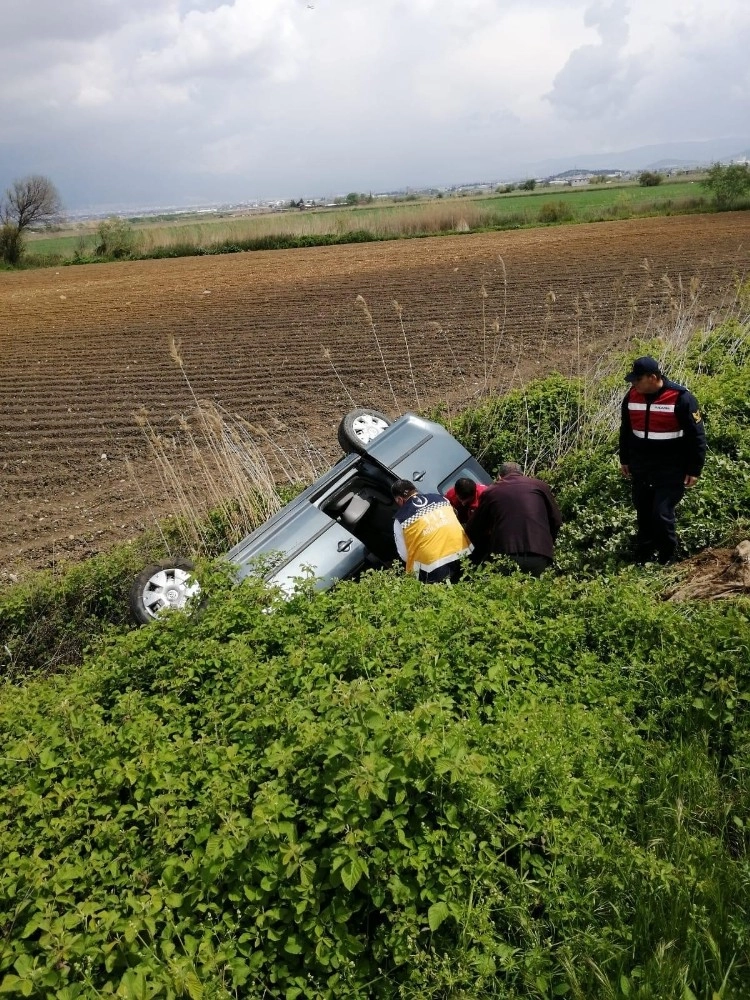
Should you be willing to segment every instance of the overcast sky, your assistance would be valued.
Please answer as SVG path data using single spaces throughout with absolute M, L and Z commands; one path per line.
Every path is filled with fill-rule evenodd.
M 619 150 L 669 142 L 750 134 L 750 0 L 397 0 L 60 0 L 9 0 L 0 10 L 0 190 L 16 177 L 41 172 L 55 180 L 67 207 L 174 205 L 274 197 L 297 197 L 504 178 L 548 158 L 606 152 L 617 167 Z

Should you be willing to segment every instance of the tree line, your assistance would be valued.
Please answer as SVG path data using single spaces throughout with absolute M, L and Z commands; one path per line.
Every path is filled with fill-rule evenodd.
M 26 235 L 33 226 L 58 221 L 62 214 L 62 200 L 54 183 L 44 175 L 34 174 L 13 181 L 0 201 L 0 262 L 12 266 L 21 263 L 26 244 Z M 744 201 L 750 196 L 750 163 L 715 164 L 708 171 L 701 184 L 711 197 L 715 209 L 721 211 L 745 207 Z M 115 217 L 100 224 L 98 232 L 100 241 L 95 254 L 111 258 L 130 256 L 134 248 L 132 227 L 125 221 Z M 348 206 L 372 202 L 374 196 L 352 192 L 339 201 Z M 644 170 L 639 177 L 639 184 L 646 187 L 656 186 L 663 180 L 660 174 Z M 536 183 L 532 178 L 517 186 L 522 190 L 534 190 Z M 501 191 L 508 192 L 515 188 L 509 184 Z M 305 207 L 301 198 L 296 207 Z

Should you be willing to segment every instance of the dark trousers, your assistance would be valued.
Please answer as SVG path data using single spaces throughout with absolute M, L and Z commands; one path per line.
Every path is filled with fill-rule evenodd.
M 514 561 L 522 572 L 535 576 L 539 576 L 548 568 L 552 565 L 552 559 L 548 557 L 531 553 L 522 553 L 518 554 L 513 554 L 508 557 Z
M 436 569 L 430 572 L 420 569 L 419 571 L 418 578 L 421 582 L 430 584 L 444 582 L 456 583 L 460 578 L 462 569 L 460 560 L 455 560 Z
M 675 558 L 677 547 L 675 508 L 684 495 L 685 491 L 683 476 L 667 482 L 653 482 L 650 478 L 634 475 L 632 481 L 632 497 L 637 517 L 637 537 L 636 541 L 637 555 L 641 558 L 649 558 L 656 550 L 660 562 L 666 562 Z

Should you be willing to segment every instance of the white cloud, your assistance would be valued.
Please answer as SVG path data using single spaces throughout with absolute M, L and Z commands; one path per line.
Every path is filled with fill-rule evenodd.
M 293 15 L 298 6 L 293 0 L 235 0 L 234 4 L 225 4 L 209 10 L 190 10 L 183 16 L 174 18 L 169 39 L 163 44 L 141 54 L 138 59 L 138 70 L 155 79 L 183 79 L 215 74 L 224 78 L 231 73 L 253 75 L 253 62 L 257 61 L 259 70 L 273 79 L 284 80 L 295 74 L 295 54 L 300 45 Z

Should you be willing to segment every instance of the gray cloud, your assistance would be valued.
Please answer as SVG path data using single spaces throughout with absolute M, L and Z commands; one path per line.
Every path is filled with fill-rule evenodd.
M 341 192 L 505 176 L 520 164 L 547 157 L 609 151 L 647 143 L 742 133 L 748 121 L 750 12 L 742 0 L 686 0 L 596 0 L 583 9 L 571 0 L 465 0 L 461 5 L 441 0 L 246 0 L 72 0 L 67 5 L 35 0 L 33 17 L 17 3 L 0 41 L 0 187 L 28 171 L 50 173 L 68 205 L 180 203 Z
M 600 43 L 581 46 L 571 53 L 565 65 L 555 77 L 554 86 L 547 96 L 551 104 L 567 116 L 575 118 L 589 118 L 620 111 L 626 104 L 645 71 L 642 59 L 625 55 L 623 50 L 629 38 L 628 5 L 620 0 L 612 0 L 608 3 L 599 0 L 585 11 L 584 20 L 586 26 L 595 28 L 600 35 Z
M 0 36 L 0 49 L 12 50 L 20 45 L 28 49 L 46 41 L 83 41 L 94 38 L 107 31 L 112 31 L 130 20 L 139 7 L 147 8 L 146 0 L 136 0 L 128 5 L 110 0 L 66 0 L 65 4 L 54 0 L 34 0 L 34 3 L 18 2 L 4 5 L 2 13 L 2 32 Z

